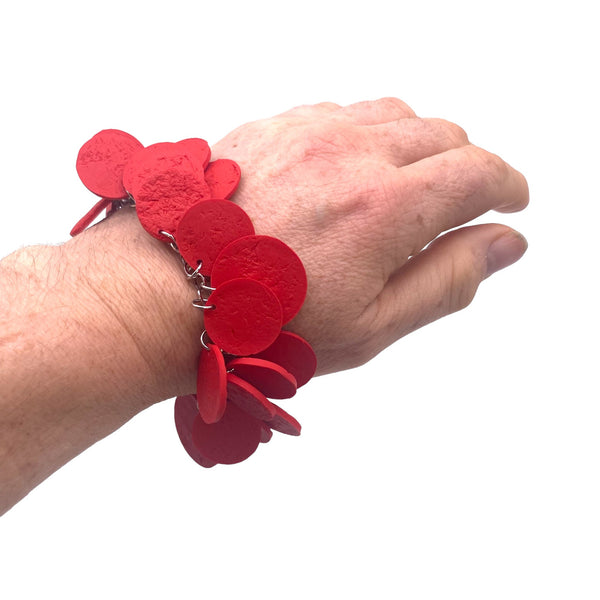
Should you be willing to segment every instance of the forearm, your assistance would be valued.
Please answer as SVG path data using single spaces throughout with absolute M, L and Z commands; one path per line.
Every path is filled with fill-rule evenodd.
M 138 412 L 153 403 L 174 395 L 193 391 L 202 315 L 190 308 L 193 292 L 180 273 L 178 261 L 158 242 L 145 234 L 132 212 L 124 212 L 60 247 L 34 247 L 17 252 L 0 262 L 0 506 L 0 515 L 57 469 L 82 451 L 118 428 Z M 172 336 L 173 329 L 181 331 L 181 336 Z M 118 266 L 119 285 L 114 284 Z

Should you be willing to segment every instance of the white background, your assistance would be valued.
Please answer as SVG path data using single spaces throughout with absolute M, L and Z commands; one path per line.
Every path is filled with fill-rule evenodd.
M 186 1 L 164 2 L 3 2 L 0 11 L 0 257 L 27 243 L 60 243 L 93 200 L 76 176 L 74 162 L 79 146 L 101 128 L 121 128 L 147 144 L 196 136 L 215 142 L 236 125 L 302 104 L 327 100 L 343 104 L 385 96 L 400 96 L 422 116 L 444 117 L 465 127 L 472 141 L 502 156 L 529 177 L 532 205 L 521 215 L 490 214 L 479 220 L 508 223 L 529 238 L 530 250 L 520 262 L 483 283 L 472 307 L 408 336 L 361 369 L 316 379 L 286 406 L 305 426 L 301 438 L 278 436 L 243 465 L 206 471 L 196 466 L 180 447 L 172 421 L 172 400 L 152 408 L 63 468 L 0 519 L 0 597 L 4 599 L 187 598 L 235 599 L 314 598 L 440 599 L 597 599 L 600 595 L 600 416 L 598 384 L 598 161 L 599 119 L 597 18 L 591 1 L 334 2 Z

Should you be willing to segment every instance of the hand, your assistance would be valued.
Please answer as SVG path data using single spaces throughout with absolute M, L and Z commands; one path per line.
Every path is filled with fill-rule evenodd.
M 242 183 L 234 198 L 252 217 L 257 233 L 273 235 L 288 243 L 302 258 L 310 280 L 306 304 L 289 327 L 310 341 L 318 356 L 319 374 L 358 366 L 407 333 L 469 304 L 480 282 L 491 273 L 516 261 L 526 250 L 525 238 L 503 225 L 484 225 L 462 228 L 438 238 L 441 233 L 464 224 L 492 209 L 509 212 L 523 209 L 528 204 L 528 189 L 524 177 L 496 156 L 470 144 L 465 132 L 455 124 L 437 119 L 421 119 L 401 100 L 390 98 L 343 107 L 329 103 L 297 108 L 276 117 L 244 125 L 215 145 L 212 156 L 236 160 L 242 168 Z

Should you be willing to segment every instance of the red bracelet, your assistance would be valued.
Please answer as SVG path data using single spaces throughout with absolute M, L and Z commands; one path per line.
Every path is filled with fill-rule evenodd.
M 200 335 L 202 350 L 199 360 L 196 394 L 178 397 L 175 403 L 175 423 L 181 442 L 190 456 L 203 467 L 241 462 L 253 454 L 260 443 L 271 440 L 273 430 L 290 435 L 300 435 L 301 426 L 293 417 L 269 400 L 289 398 L 315 374 L 316 358 L 310 345 L 300 336 L 282 329 L 301 309 L 307 290 L 306 272 L 298 256 L 284 243 L 273 237 L 256 235 L 251 220 L 239 206 L 230 201 L 240 180 L 240 166 L 228 159 L 211 160 L 210 148 L 204 140 L 193 138 L 174 143 L 160 143 L 145 147 L 131 135 L 118 130 L 102 130 L 82 146 L 77 159 L 77 171 L 84 185 L 102 199 L 72 228 L 73 237 L 86 229 L 104 210 L 109 216 L 125 206 L 134 206 L 142 226 L 154 237 L 168 244 L 181 258 L 185 275 L 195 286 L 196 296 L 191 305 L 204 312 L 204 330 Z

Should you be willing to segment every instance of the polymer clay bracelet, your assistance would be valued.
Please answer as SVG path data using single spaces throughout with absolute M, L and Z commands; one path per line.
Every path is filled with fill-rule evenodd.
M 174 143 L 159 143 L 144 147 L 136 138 L 122 131 L 109 129 L 94 135 L 79 151 L 76 167 L 83 184 L 101 199 L 73 228 L 71 235 L 80 234 L 105 211 L 108 216 L 127 206 L 133 206 L 144 229 L 155 238 L 168 244 L 180 256 L 185 277 L 194 284 L 196 296 L 191 305 L 203 311 L 205 330 L 199 334 L 202 350 L 199 358 L 196 394 L 177 397 L 175 404 L 175 425 L 182 444 L 190 456 L 203 467 L 241 462 L 253 454 L 261 442 L 269 442 L 273 430 L 290 435 L 300 435 L 301 426 L 293 417 L 268 399 L 287 399 L 312 378 L 316 370 L 316 357 L 310 345 L 300 336 L 281 328 L 299 312 L 306 294 L 307 280 L 302 262 L 289 246 L 270 236 L 256 235 L 250 218 L 239 206 L 230 201 L 240 181 L 240 167 L 228 158 L 211 161 L 211 150 L 205 140 L 194 138 Z

